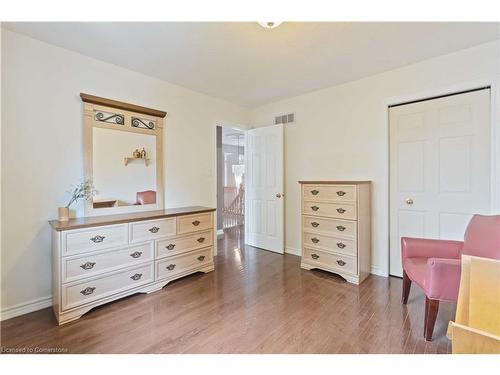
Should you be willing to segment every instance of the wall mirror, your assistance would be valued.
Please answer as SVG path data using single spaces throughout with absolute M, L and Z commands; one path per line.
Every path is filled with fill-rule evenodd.
M 166 112 L 81 93 L 80 95 L 84 103 L 85 171 L 85 178 L 92 180 L 97 192 L 92 201 L 87 204 L 86 215 L 110 214 L 160 209 L 164 209 L 163 166 L 163 123 Z

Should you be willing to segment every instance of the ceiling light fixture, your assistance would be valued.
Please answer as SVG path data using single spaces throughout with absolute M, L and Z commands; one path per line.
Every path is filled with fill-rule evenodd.
M 258 22 L 261 26 L 268 29 L 272 29 L 277 27 L 283 22 L 279 21 L 270 21 L 266 22 Z

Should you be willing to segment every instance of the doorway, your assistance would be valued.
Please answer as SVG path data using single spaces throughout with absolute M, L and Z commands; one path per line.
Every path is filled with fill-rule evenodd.
M 390 141 L 390 241 L 389 275 L 402 277 L 400 240 L 402 236 L 436 239 L 462 240 L 467 224 L 473 214 L 491 214 L 491 147 L 490 88 L 477 90 L 389 107 Z

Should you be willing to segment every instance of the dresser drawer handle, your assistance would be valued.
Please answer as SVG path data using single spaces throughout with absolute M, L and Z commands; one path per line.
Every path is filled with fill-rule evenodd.
M 320 224 L 316 222 L 312 222 L 311 225 L 315 228 L 317 228 L 319 225 Z
M 346 211 L 346 210 L 342 208 L 338 208 L 336 211 L 341 214 L 345 213 Z
M 92 294 L 96 288 L 97 287 L 88 287 L 84 289 L 85 290 L 80 291 L 80 293 L 86 296 Z
M 142 276 L 142 274 L 138 273 L 137 273 L 132 276 L 130 278 L 135 281 L 139 280 Z
M 319 255 L 315 254 L 311 254 L 311 257 L 316 260 L 317 259 L 319 258 Z
M 314 237 L 315 238 L 311 238 L 311 241 L 316 244 L 321 241 L 319 239 Z
M 335 193 L 339 196 L 343 196 L 347 193 L 343 191 L 342 191 L 338 191 Z
M 311 206 L 311 209 L 314 211 L 316 211 L 320 208 L 317 206 Z
M 174 269 L 176 266 L 175 264 L 171 264 L 167 266 L 166 269 L 170 271 Z
M 160 228 L 155 226 L 151 228 L 148 230 L 152 233 L 156 233 L 158 232 Z
M 90 238 L 91 241 L 95 243 L 99 243 L 103 242 L 103 241 L 105 238 L 105 236 L 96 235 L 95 237 Z
M 173 250 L 175 246 L 175 244 L 168 244 L 170 245 L 166 246 L 166 249 L 171 250 Z
M 337 230 L 339 231 L 343 231 L 347 228 L 341 225 L 338 226 L 336 226 Z
M 94 267 L 96 263 L 94 262 L 87 262 L 83 264 L 80 267 L 85 270 L 89 270 L 93 268 Z
M 347 263 L 342 260 L 337 260 L 338 265 L 343 266 Z
M 196 220 L 191 223 L 195 226 L 198 226 L 200 223 L 200 221 Z
M 320 192 L 319 191 L 315 189 L 316 190 L 312 190 L 311 193 L 312 195 L 316 195 Z
M 203 237 L 201 237 L 196 240 L 200 243 L 203 243 L 205 240 L 205 238 Z
M 197 258 L 200 262 L 204 260 L 206 258 L 204 257 L 206 256 L 202 255 Z
M 139 258 L 142 254 L 142 252 L 136 251 L 131 254 L 129 255 L 133 258 Z
M 338 242 L 337 245 L 338 248 L 342 249 L 346 247 L 346 245 L 344 243 L 340 242 Z

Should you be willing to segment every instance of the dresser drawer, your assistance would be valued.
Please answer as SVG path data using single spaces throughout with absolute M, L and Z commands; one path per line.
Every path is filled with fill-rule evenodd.
M 177 237 L 156 241 L 156 259 L 187 252 L 213 245 L 213 231 L 209 230 L 202 232 L 198 232 L 194 234 Z
M 303 231 L 315 232 L 334 235 L 342 236 L 343 237 L 356 238 L 357 233 L 356 229 L 357 223 L 354 221 L 341 220 L 315 217 L 303 216 Z
M 303 185 L 303 198 L 307 200 L 316 200 L 339 201 L 356 201 L 356 186 L 350 185 Z
M 212 213 L 208 213 L 204 214 L 199 214 L 193 215 L 179 216 L 177 219 L 178 230 L 178 234 L 192 233 L 193 232 L 209 229 L 213 227 L 212 217 L 213 217 Z
M 321 235 L 312 233 L 304 232 L 304 246 L 325 250 L 326 251 L 340 253 L 353 256 L 357 256 L 357 250 L 356 241 L 354 240 L 345 239 Z
M 105 272 L 109 272 L 121 268 L 131 266 L 135 264 L 143 263 L 154 259 L 153 246 L 153 241 L 147 243 L 105 252 L 92 253 L 81 256 L 65 257 L 62 262 L 62 282 L 64 283 L 101 274 Z
M 201 250 L 166 258 L 156 262 L 156 280 L 166 279 L 189 270 L 209 264 L 213 262 L 212 255 L 213 251 L 212 246 Z
M 319 268 L 325 267 L 329 269 L 343 273 L 348 273 L 353 275 L 357 275 L 357 257 L 353 257 L 340 254 L 334 254 L 321 251 L 305 247 L 303 254 L 303 261 L 309 264 L 318 266 Z
M 62 310 L 66 310 L 107 297 L 111 295 L 150 283 L 154 280 L 154 268 L 153 270 L 154 261 L 146 264 L 104 276 L 99 278 L 87 279 L 79 282 L 63 285 L 61 286 L 62 298 Z
M 63 242 L 62 244 L 64 255 L 74 254 L 98 250 L 125 245 L 128 243 L 128 224 L 117 224 L 119 225 L 114 225 L 82 229 L 77 229 L 63 232 Z
M 319 202 L 303 201 L 303 213 L 307 215 L 322 216 L 345 219 L 354 220 L 356 219 L 356 205 L 347 203 L 331 203 Z
M 130 224 L 130 242 L 140 242 L 163 237 L 168 236 L 174 236 L 176 233 L 176 218 L 168 218 L 166 219 L 153 220 L 138 222 L 134 222 Z

